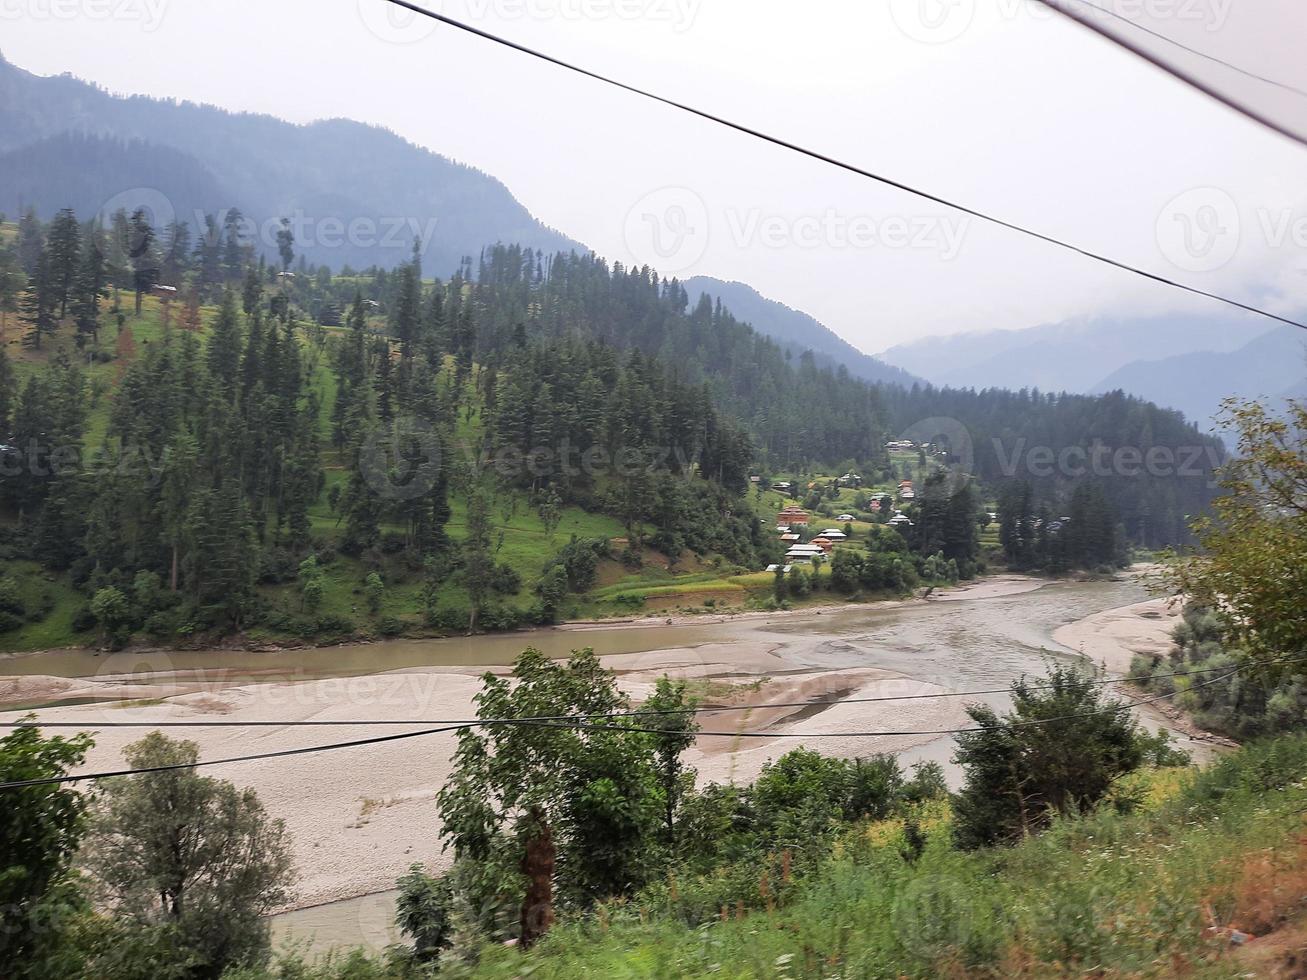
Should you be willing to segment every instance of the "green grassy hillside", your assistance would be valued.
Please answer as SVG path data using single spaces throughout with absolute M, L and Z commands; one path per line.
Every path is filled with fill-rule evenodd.
M 637 556 L 626 549 L 625 529 L 616 518 L 574 506 L 563 508 L 556 527 L 548 530 L 527 494 L 500 486 L 491 513 L 496 560 L 514 568 L 523 580 L 517 594 L 505 598 L 504 607 L 524 616 L 535 600 L 535 587 L 546 564 L 572 537 L 604 543 L 595 589 L 570 597 L 564 613 L 567 618 L 598 618 L 639 614 L 689 614 L 775 607 L 773 575 L 686 550 L 673 557 L 646 547 Z M 321 452 L 325 483 L 309 514 L 315 550 L 324 568 L 322 600 L 310 615 L 303 607 L 299 585 L 293 580 L 258 586 L 270 614 L 244 634 L 250 644 L 326 643 L 400 635 L 432 635 L 459 629 L 457 611 L 466 607 L 466 597 L 457 577 L 448 577 L 438 590 L 436 607 L 451 610 L 447 621 L 432 624 L 423 617 L 424 572 L 397 558 L 352 558 L 336 551 L 344 516 L 331 503 L 348 478 L 348 460 L 329 447 Z M 105 445 L 117 388 L 129 366 L 170 330 L 181 330 L 181 304 L 145 296 L 140 317 L 132 315 L 130 293 L 109 300 L 124 311 L 120 318 L 112 308 L 104 314 L 97 356 L 80 354 L 65 331 L 36 352 L 21 344 L 22 324 L 11 314 L 4 342 L 20 386 L 64 350 L 84 365 L 90 402 L 83 449 L 89 458 Z M 29 561 L 12 561 L 5 572 L 16 581 L 26 614 L 23 625 L 0 634 L 0 652 L 20 652 L 96 643 L 100 635 L 87 614 L 88 597 L 67 578 Z M 312 390 L 319 400 L 322 444 L 328 446 L 337 383 L 324 345 L 300 333 Z M 483 436 L 483 411 L 476 367 L 466 385 L 465 410 L 459 414 L 455 450 L 471 459 Z M 746 498 L 758 521 L 770 527 L 787 499 L 761 488 Z M 785 605 L 827 604 L 847 598 L 822 591 L 821 571 L 816 570 L 810 592 L 788 594 Z M 466 500 L 454 493 L 447 531 L 456 548 L 465 532 Z M 827 500 L 813 518 L 833 517 L 854 505 L 855 491 L 842 489 L 838 497 Z M 375 570 L 385 586 L 375 611 L 365 596 L 364 579 Z M 201 307 L 201 334 L 206 336 L 218 309 Z M 865 535 L 873 525 L 869 514 L 853 525 L 856 535 Z M 0 514 L 7 526 L 17 527 L 19 514 Z M 325 327 L 319 340 L 343 330 Z M 191 642 L 206 643 L 211 638 L 196 634 Z M 141 633 L 135 642 L 150 643 L 150 635 Z M 848 547 L 863 547 L 856 539 Z
M 864 824 L 837 841 L 820 872 L 787 890 L 780 860 L 752 870 L 757 884 L 752 900 L 726 906 L 711 920 L 694 923 L 683 912 L 714 885 L 709 880 L 668 882 L 659 904 L 609 907 L 593 918 L 559 927 L 527 957 L 508 949 L 489 948 L 471 975 L 490 978 L 659 977 L 802 978 L 865 977 L 1231 977 L 1273 974 L 1249 971 L 1256 942 L 1241 950 L 1230 942 L 1230 928 L 1258 936 L 1295 923 L 1305 912 L 1302 815 L 1307 803 L 1307 740 L 1301 736 L 1245 749 L 1207 770 L 1141 772 L 1118 789 L 1118 803 L 1082 820 L 1069 820 L 1015 847 L 965 853 L 950 848 L 947 805 L 934 809 L 922 820 L 928 844 L 916 863 L 905 862 L 902 824 Z

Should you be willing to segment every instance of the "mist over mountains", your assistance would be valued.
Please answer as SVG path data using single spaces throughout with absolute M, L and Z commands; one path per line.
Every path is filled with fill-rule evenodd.
M 1279 327 L 1254 315 L 1172 314 L 1153 317 L 1086 317 L 1019 330 L 998 330 L 924 339 L 890 348 L 879 357 L 936 384 L 968 388 L 1022 388 L 1092 394 L 1121 390 L 1180 411 L 1207 431 L 1225 396 L 1282 398 L 1304 383 L 1307 373 L 1306 333 L 1290 326 Z
M 410 258 L 415 237 L 422 243 L 424 268 L 443 278 L 494 243 L 510 243 L 541 252 L 590 251 L 586 246 L 537 221 L 499 179 L 419 146 L 386 129 L 338 118 L 300 126 L 265 115 L 231 112 L 212 106 L 137 96 L 120 97 L 67 75 L 43 79 L 0 58 L 0 212 L 16 216 L 33 207 L 45 221 L 67 206 L 84 216 L 144 205 L 160 227 L 175 217 L 200 227 L 203 215 L 236 207 L 259 228 L 259 247 L 270 257 L 275 256 L 275 230 L 282 216 L 295 222 L 296 250 L 309 262 L 339 268 L 394 267 Z M 704 292 L 721 299 L 734 314 L 783 344 L 795 356 L 811 348 L 822 366 L 844 365 L 852 376 L 868 381 L 910 384 L 916 379 L 857 350 L 812 317 L 768 299 L 748 285 L 700 277 L 686 283 L 692 303 Z

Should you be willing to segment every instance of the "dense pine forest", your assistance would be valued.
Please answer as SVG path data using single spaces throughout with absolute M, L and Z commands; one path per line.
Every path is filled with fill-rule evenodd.
M 5 230 L 0 256 L 0 427 L 5 463 L 0 505 L 7 528 L 4 626 L 20 647 L 71 641 L 122 644 L 139 635 L 175 643 L 238 631 L 254 639 L 326 638 L 504 627 L 641 604 L 649 596 L 610 588 L 635 576 L 654 589 L 684 579 L 746 602 L 792 602 L 814 593 L 890 592 L 982 571 L 981 530 L 1002 510 L 999 561 L 1056 572 L 1121 564 L 1131 542 L 1154 547 L 1182 540 L 1184 519 L 1206 506 L 1216 446 L 1175 415 L 1118 394 L 1100 398 L 873 386 L 764 337 L 705 295 L 692 305 L 682 283 L 591 256 L 495 245 L 442 278 L 424 271 L 419 250 L 395 269 L 309 266 L 286 224 L 272 256 L 260 253 L 239 210 L 154 228 L 145 210 L 84 223 L 67 208 L 45 224 L 30 212 Z M 826 575 L 797 569 L 784 584 L 759 571 L 783 554 L 771 524 L 783 503 L 806 503 L 820 516 L 854 508 L 848 551 Z M 1198 447 L 1195 472 L 1107 470 L 1085 482 L 1068 470 L 1042 473 L 1021 454 L 1097 445 L 1166 451 L 1173 460 Z M 918 435 L 906 460 L 886 446 L 919 419 L 953 421 Z M 915 476 L 920 494 L 900 507 L 870 503 Z M 857 472 L 858 494 L 846 499 L 830 474 Z M 976 475 L 960 483 L 947 473 L 961 465 Z M 768 489 L 783 476 L 793 489 L 777 496 Z

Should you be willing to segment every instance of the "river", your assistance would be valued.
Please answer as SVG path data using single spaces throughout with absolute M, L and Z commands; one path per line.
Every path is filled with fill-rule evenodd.
M 1022 591 L 987 588 L 923 602 L 889 603 L 785 616 L 678 625 L 606 626 L 444 640 L 414 641 L 266 653 L 224 651 L 97 655 L 86 651 L 45 654 L 0 661 L 0 674 L 85 678 L 94 683 L 74 700 L 113 702 L 115 685 L 130 680 L 133 700 L 152 687 L 168 695 L 179 689 L 190 693 L 154 701 L 68 704 L 41 712 L 43 717 L 85 719 L 90 730 L 107 717 L 197 717 L 252 718 L 466 717 L 479 669 L 507 664 L 528 644 L 559 657 L 578 646 L 593 646 L 634 690 L 664 670 L 732 682 L 769 678 L 759 695 L 797 700 L 832 694 L 943 692 L 1003 688 L 1019 676 L 1042 675 L 1048 661 L 1075 655 L 1051 639 L 1057 627 L 1148 598 L 1142 583 L 1131 579 L 1109 582 L 1060 582 Z M 420 752 L 382 747 L 353 750 L 353 769 L 334 753 L 302 757 L 294 767 L 272 761 L 226 767 L 220 775 L 256 789 L 272 813 L 284 817 L 296 840 L 296 859 L 305 870 L 302 895 L 318 904 L 274 917 L 276 939 L 308 942 L 314 949 L 361 944 L 374 948 L 398 939 L 391 927 L 394 893 L 385 889 L 412 860 L 440 865 L 433 794 L 443 780 L 452 741 L 429 741 Z M 768 743 L 745 738 L 701 739 L 691 758 L 703 779 L 749 779 L 763 761 L 802 743 L 803 731 L 921 731 L 965 725 L 961 699 L 886 705 L 840 705 L 751 721 L 795 736 Z M 843 738 L 814 744 L 833 755 L 893 751 L 905 766 L 927 758 L 944 763 L 956 785 L 951 736 Z M 206 757 L 255 743 L 271 749 L 314 741 L 302 732 L 277 728 L 193 734 Z M 101 765 L 140 731 L 103 731 L 90 765 Z M 1139 715 L 1151 729 L 1164 726 L 1163 717 L 1145 706 Z M 968 699 L 1005 708 L 1006 693 Z M 345 729 L 320 741 L 374 733 Z M 325 902 L 351 888 L 370 895 Z M 1179 739 L 1203 759 L 1209 746 Z

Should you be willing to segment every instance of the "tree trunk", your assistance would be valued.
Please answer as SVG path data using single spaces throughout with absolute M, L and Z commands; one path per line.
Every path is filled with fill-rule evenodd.
M 529 814 L 534 829 L 528 838 L 522 862 L 522 871 L 527 880 L 527 887 L 521 909 L 519 948 L 527 949 L 546 934 L 554 920 L 552 904 L 552 881 L 555 865 L 556 852 L 551 833 L 543 812 L 539 807 L 532 807 Z

